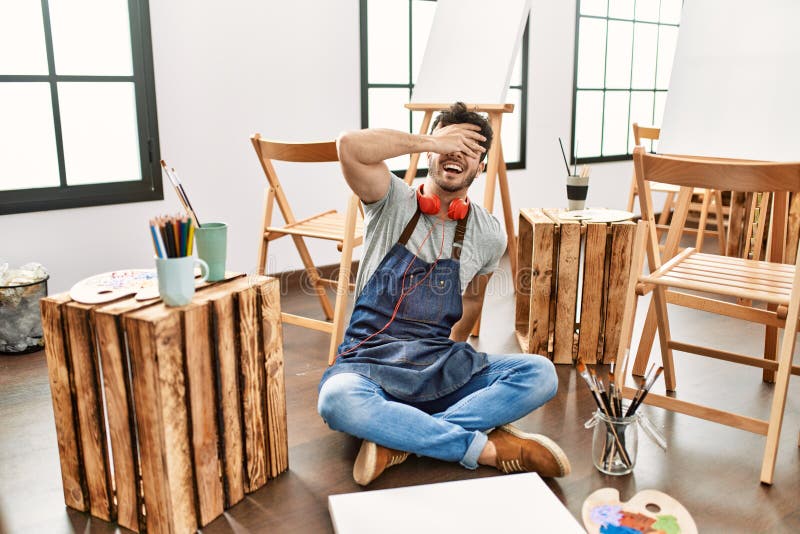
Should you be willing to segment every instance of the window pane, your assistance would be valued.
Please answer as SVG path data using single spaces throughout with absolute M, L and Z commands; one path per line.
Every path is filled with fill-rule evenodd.
M 579 145 L 579 157 L 584 158 L 600 156 L 602 125 L 603 91 L 577 91 L 576 102 L 576 115 L 575 138 Z
M 518 162 L 520 160 L 521 114 L 522 110 L 521 101 L 521 90 L 515 89 L 509 89 L 506 101 L 515 105 L 514 112 L 503 114 L 501 130 L 501 138 L 503 150 L 503 155 L 506 163 Z
M 5 1 L 0 4 L 0 74 L 13 75 L 44 75 L 48 74 L 41 3 L 32 1 Z
M 634 0 L 611 0 L 609 7 L 609 17 L 628 19 L 633 19 L 634 15 Z
M 656 74 L 656 87 L 660 89 L 668 89 L 669 81 L 677 43 L 678 28 L 671 26 L 660 26 L 658 44 L 658 62 Z
M 631 94 L 630 117 L 630 125 L 636 122 L 641 126 L 649 126 L 653 125 L 653 113 L 654 93 L 651 91 L 635 91 Z M 635 142 L 632 132 L 629 132 L 628 152 L 632 153 Z M 645 141 L 645 147 L 650 150 L 649 141 Z
M 408 31 L 409 23 L 407 0 L 373 0 L 368 2 L 368 83 L 410 83 L 409 76 L 409 57 L 408 53 L 409 41 Z
M 659 10 L 660 0 L 637 0 L 636 5 L 635 16 L 636 20 L 643 21 L 658 22 L 659 18 Z
M 436 6 L 435 2 L 417 0 L 412 2 L 412 13 L 413 17 L 412 24 L 412 80 L 416 82 L 430 32 Z
M 584 15 L 607 16 L 607 0 L 580 0 L 580 14 Z
M 605 105 L 603 133 L 603 156 L 623 154 L 627 153 L 627 134 L 629 127 L 628 115 L 629 107 L 629 97 L 630 93 L 626 91 L 608 91 L 605 97 Z
M 68 185 L 130 181 L 141 180 L 141 175 L 137 124 L 133 83 L 106 83 L 64 82 L 58 84 L 59 102 L 60 106 L 67 181 Z
M 661 0 L 660 13 L 660 22 L 671 24 L 679 24 L 683 0 Z
M 629 88 L 631 77 L 631 59 L 633 32 L 633 22 L 608 21 L 608 41 L 606 75 L 606 87 L 613 88 Z
M 409 112 L 404 106 L 409 100 L 409 89 L 380 88 L 376 89 L 369 89 L 369 128 L 388 128 L 407 132 L 409 128 Z M 409 156 L 407 155 L 387 160 L 387 165 L 394 170 L 400 169 L 405 170 L 409 164 Z
M 603 88 L 604 78 L 605 58 L 606 20 L 591 19 L 581 17 L 580 21 L 578 67 L 578 76 L 577 84 L 579 88 Z
M 58 186 L 60 182 L 49 83 L 22 83 L 13 82 L 0 84 L 0 162 L 0 190 L 6 190 Z
M 128 12 L 128 4 L 126 0 L 49 0 L 56 73 L 62 75 L 132 75 L 132 66 L 130 30 Z
M 636 88 L 654 88 L 655 84 L 656 59 L 657 49 L 658 25 L 635 23 L 634 31 L 633 69 L 631 87 Z

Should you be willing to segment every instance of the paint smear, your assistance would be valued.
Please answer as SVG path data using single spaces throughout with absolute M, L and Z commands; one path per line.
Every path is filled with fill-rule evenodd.
M 657 529 L 662 531 L 666 534 L 680 534 L 681 530 L 676 517 L 672 515 L 659 515 L 656 522 L 652 526 L 653 529 Z

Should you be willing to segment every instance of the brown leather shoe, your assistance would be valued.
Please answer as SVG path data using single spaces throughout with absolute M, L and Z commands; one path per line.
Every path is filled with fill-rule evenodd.
M 511 425 L 504 425 L 491 432 L 488 436 L 489 441 L 493 443 L 496 449 L 496 467 L 505 473 L 522 472 L 536 472 L 545 477 L 563 477 L 570 473 L 571 469 L 569 461 L 565 453 L 555 442 L 543 435 L 526 433 Z
M 378 445 L 372 441 L 363 440 L 360 450 L 354 464 L 353 472 L 353 476 L 356 482 L 362 486 L 366 486 L 377 478 L 389 467 L 400 464 L 406 460 L 409 453 L 388 448 Z

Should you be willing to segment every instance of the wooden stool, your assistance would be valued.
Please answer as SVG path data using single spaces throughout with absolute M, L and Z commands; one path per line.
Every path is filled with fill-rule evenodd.
M 279 282 L 276 278 L 240 276 L 198 289 L 190 305 L 172 309 L 155 300 L 140 302 L 131 297 L 95 306 L 73 302 L 66 293 L 41 300 L 46 351 L 66 505 L 135 531 L 189 533 L 201 527 L 288 468 L 286 420 Z
M 587 363 L 610 363 L 615 360 L 620 341 L 622 321 L 636 225 L 630 221 L 598 222 L 562 219 L 563 209 L 521 209 L 519 220 L 518 272 L 515 281 L 516 301 L 515 328 L 518 341 L 523 352 L 546 355 L 556 363 L 571 364 L 578 355 Z M 581 295 L 579 313 L 577 307 L 579 291 Z

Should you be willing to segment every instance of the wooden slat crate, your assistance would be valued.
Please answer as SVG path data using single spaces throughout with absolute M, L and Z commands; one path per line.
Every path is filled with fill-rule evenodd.
M 286 416 L 279 283 L 275 278 L 238 276 L 199 288 L 189 306 L 172 309 L 157 301 L 139 302 L 130 297 L 95 306 L 76 303 L 66 293 L 42 299 L 41 309 L 66 505 L 137 532 L 180 533 L 195 531 L 288 468 Z
M 556 363 L 572 363 L 578 355 L 587 363 L 610 363 L 615 359 L 620 341 L 625 295 L 631 263 L 633 241 L 636 225 L 629 221 L 606 223 L 579 222 L 559 219 L 559 209 L 534 209 L 521 209 L 519 220 L 518 269 L 515 284 L 516 297 L 515 328 L 517 338 L 523 352 L 547 355 Z

